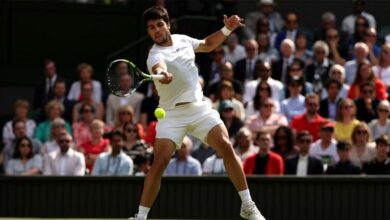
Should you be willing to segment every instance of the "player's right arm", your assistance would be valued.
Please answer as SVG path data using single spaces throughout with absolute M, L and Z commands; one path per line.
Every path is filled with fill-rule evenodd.
M 163 84 L 169 84 L 172 80 L 172 74 L 167 71 L 167 67 L 165 63 L 161 54 L 160 53 L 150 52 L 147 61 L 147 65 L 150 73 L 152 74 L 159 75 L 163 75 L 166 76 L 162 79 L 158 81 Z

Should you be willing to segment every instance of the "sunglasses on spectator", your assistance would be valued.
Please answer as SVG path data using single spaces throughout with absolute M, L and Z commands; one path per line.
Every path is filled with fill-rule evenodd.
M 321 50 L 316 50 L 315 53 L 318 54 L 325 54 L 325 51 Z
M 336 35 L 327 35 L 327 38 L 332 39 L 336 39 L 340 36 Z
M 364 130 L 358 130 L 357 129 L 356 134 L 360 135 L 364 134 L 368 134 L 368 131 Z
M 260 87 L 259 90 L 262 91 L 267 91 L 271 88 L 267 87 Z
M 227 108 L 222 110 L 225 112 L 229 112 L 233 111 L 233 108 Z
M 351 109 L 355 106 L 351 105 L 344 105 L 343 108 L 346 109 Z
M 127 131 L 125 132 L 131 133 L 132 132 L 136 133 L 139 131 L 137 129 L 133 128 L 134 129 L 129 128 L 125 130 Z
M 378 111 L 379 112 L 389 113 L 389 110 L 387 109 L 383 109 L 379 108 Z
M 297 20 L 286 20 L 286 23 L 297 23 Z
M 86 113 L 90 113 L 95 112 L 91 109 L 85 109 L 81 112 Z
M 313 107 L 317 107 L 319 105 L 316 103 L 307 103 L 308 106 Z
M 131 113 L 129 112 L 120 112 L 121 115 L 131 115 Z
M 301 71 L 301 68 L 291 68 L 290 71 L 294 72 L 299 71 Z
M 372 94 L 373 92 L 373 90 L 363 90 L 363 93 L 366 94 Z
M 72 141 L 68 139 L 62 139 L 64 140 L 60 140 L 57 142 L 62 143 L 69 143 Z
M 302 139 L 298 141 L 301 143 L 311 143 L 311 140 L 309 139 Z
M 271 104 L 264 104 L 263 107 L 267 108 L 271 108 L 275 105 Z
M 329 132 L 334 132 L 334 128 L 330 127 L 325 127 L 320 129 L 322 130 L 320 131 Z
M 32 147 L 31 144 L 27 143 L 22 143 L 18 146 L 21 147 Z

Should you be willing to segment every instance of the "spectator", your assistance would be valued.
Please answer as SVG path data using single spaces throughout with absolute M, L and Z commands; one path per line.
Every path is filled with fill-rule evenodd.
M 55 151 L 57 151 L 60 149 L 59 144 L 58 142 L 60 137 L 63 132 L 66 132 L 66 128 L 65 127 L 66 123 L 64 119 L 60 118 L 55 118 L 51 124 L 50 131 L 50 139 L 45 143 L 44 144 L 41 151 L 42 154 L 45 155 Z
M 348 97 L 352 99 L 357 99 L 362 96 L 362 94 L 361 87 L 364 82 L 370 82 L 374 84 L 375 90 L 375 97 L 380 100 L 384 100 L 388 97 L 385 84 L 379 79 L 375 76 L 372 70 L 370 63 L 367 61 L 363 61 L 358 65 L 356 78 L 351 86 L 349 91 L 348 93 Z
M 95 110 L 94 106 L 89 104 L 90 103 L 83 103 L 79 110 L 79 115 L 81 116 L 81 120 L 73 123 L 72 125 L 72 129 L 74 133 L 74 137 L 76 145 L 79 146 L 86 142 L 91 141 L 92 137 L 91 133 L 90 126 L 92 122 L 95 118 Z
M 271 151 L 271 142 L 272 144 L 271 136 L 268 132 L 260 131 L 256 133 L 256 137 L 255 141 L 257 146 L 259 146 L 259 153 L 248 156 L 244 162 L 244 173 L 247 175 L 256 175 L 260 174 L 265 175 L 283 175 L 284 171 L 284 163 L 282 158 L 277 154 Z
M 313 40 L 316 41 L 320 40 L 325 41 L 326 39 L 326 34 L 328 30 L 332 28 L 336 28 L 336 17 L 334 13 L 329 11 L 325 12 L 321 15 L 321 26 L 315 29 L 313 35 L 314 35 Z
M 237 62 L 235 66 L 234 73 L 234 78 L 238 80 L 243 84 L 245 84 L 247 80 L 252 80 L 256 78 L 255 69 L 255 64 L 258 57 L 258 44 L 256 40 L 249 40 L 245 42 L 245 46 L 246 56 L 245 58 L 238 61 Z
M 254 36 L 259 43 L 259 38 L 258 40 L 259 35 L 265 34 L 268 38 L 268 43 L 269 47 L 276 51 L 278 54 L 278 51 L 273 47 L 275 43 L 276 35 L 277 37 L 277 32 L 274 32 L 270 30 L 270 23 L 268 18 L 264 17 L 263 17 L 259 19 L 256 24 L 256 32 Z M 259 53 L 260 55 L 260 50 Z
M 134 110 L 131 106 L 127 105 L 123 106 L 122 106 L 117 110 L 115 123 L 113 129 L 114 130 L 118 130 L 122 132 L 123 134 L 123 129 L 126 124 L 129 123 L 134 123 Z
M 283 99 L 284 96 L 283 91 L 284 86 L 281 82 L 272 78 L 271 77 L 272 73 L 271 64 L 267 62 L 263 62 L 262 60 L 257 60 L 255 65 L 255 70 L 257 75 L 257 79 L 255 80 L 248 81 L 245 85 L 245 91 L 243 101 L 245 104 L 249 104 L 249 102 L 253 100 L 257 94 L 256 92 L 260 82 L 263 81 L 267 83 L 268 83 L 271 88 L 271 92 L 270 96 L 277 102 Z
M 76 71 L 80 79 L 80 80 L 76 81 L 72 84 L 69 92 L 68 97 L 69 100 L 80 101 L 84 99 L 84 95 L 82 91 L 83 90 L 82 85 L 85 84 L 90 84 L 91 86 L 91 91 L 93 91 L 93 94 L 91 94 L 91 100 L 96 103 L 101 103 L 102 99 L 102 88 L 100 82 L 92 78 L 94 71 L 93 67 L 89 64 L 85 63 L 82 63 L 77 66 Z
M 376 29 L 372 28 L 367 28 L 364 33 L 363 40 L 364 44 L 365 42 L 369 49 L 369 57 L 368 57 L 371 62 L 376 65 L 378 64 L 378 59 L 380 52 L 380 48 L 377 44 L 377 33 Z
M 215 152 L 217 153 L 209 157 L 204 161 L 203 166 L 203 175 L 226 175 L 226 170 L 225 168 L 223 159 L 221 155 L 217 152 Z
M 233 106 L 235 112 L 237 117 L 242 120 L 246 119 L 245 118 L 245 110 L 243 105 L 241 101 L 237 100 L 234 96 L 234 91 L 233 84 L 229 81 L 225 80 L 221 82 L 221 83 L 218 94 L 217 99 L 213 104 L 213 108 L 217 110 L 220 108 L 221 104 L 224 100 L 228 100 L 232 102 Z
M 302 131 L 297 134 L 297 143 L 299 151 L 299 155 L 298 155 L 285 161 L 285 174 L 301 176 L 314 175 L 319 175 L 324 173 L 323 167 L 321 161 L 315 157 L 309 155 L 310 144 L 311 144 L 313 139 L 309 132 L 305 131 Z
M 308 49 L 308 40 L 309 42 L 308 35 L 304 32 L 298 32 L 295 40 L 296 50 L 294 56 L 295 54 L 295 58 L 302 60 L 305 64 L 310 64 L 312 61 L 313 53 L 312 51 Z
M 190 153 L 192 148 L 192 141 L 188 138 L 190 137 L 185 136 L 182 143 L 181 147 L 177 152 L 176 157 L 171 159 L 164 173 L 164 175 L 168 176 L 170 175 L 201 176 L 202 174 L 202 170 L 200 162 L 191 156 L 190 157 Z
M 65 176 L 85 176 L 85 162 L 83 154 L 73 150 L 74 146 L 74 143 L 70 134 L 65 132 L 61 134 L 58 142 L 61 150 L 52 152 L 45 156 L 43 172 L 44 175 Z
M 216 152 L 212 147 L 206 144 L 202 143 L 201 143 L 198 149 L 194 150 L 191 154 L 191 156 L 200 162 L 200 164 L 203 164 L 206 159 L 211 156 L 215 154 Z
M 293 60 L 289 66 L 287 68 L 287 76 L 285 84 L 287 85 L 291 79 L 292 78 L 303 78 L 302 89 L 300 93 L 305 96 L 307 94 L 313 92 L 313 87 L 312 83 L 308 82 L 305 77 L 305 65 L 303 61 L 298 59 L 293 59 Z M 285 92 L 284 97 L 286 98 L 290 97 L 289 91 L 287 87 L 285 87 Z
M 390 160 L 388 157 L 389 148 L 389 144 L 390 144 L 388 136 L 384 135 L 383 135 L 375 139 L 376 147 L 376 157 L 372 160 L 363 164 L 362 172 L 365 174 L 374 175 L 386 175 L 390 174 Z
M 47 116 L 46 120 L 38 124 L 37 128 L 36 128 L 34 137 L 40 141 L 41 143 L 45 143 L 50 140 L 51 132 L 51 124 L 55 118 L 60 118 L 64 110 L 62 103 L 56 100 L 51 100 L 53 101 L 48 102 L 45 107 L 45 111 Z M 70 126 L 68 122 L 66 122 L 65 125 L 66 130 L 71 134 L 72 134 L 71 126 Z
M 351 35 L 350 36 L 349 43 L 350 41 L 350 47 L 354 45 L 352 44 L 359 42 L 363 42 L 364 40 L 364 36 L 366 32 L 366 31 L 369 27 L 368 21 L 364 16 L 360 15 L 357 15 L 355 19 L 354 33 Z
M 376 139 L 383 135 L 388 135 L 386 136 L 390 137 L 390 118 L 389 120 L 390 112 L 390 105 L 389 101 L 385 100 L 379 103 L 376 110 L 378 115 L 378 119 L 376 119 L 372 120 L 369 124 L 369 126 L 372 136 L 373 139 Z
M 134 122 L 139 122 L 140 118 L 141 110 L 141 105 L 144 98 L 143 94 L 137 91 L 135 91 L 135 92 L 128 96 L 123 97 L 119 97 L 113 94 L 109 94 L 106 103 L 106 116 L 105 114 L 106 123 L 110 126 L 114 126 L 115 122 L 116 114 L 118 110 L 121 106 L 130 105 L 134 110 Z M 130 79 L 128 74 L 124 75 Z
M 245 27 L 244 32 L 247 39 L 253 39 L 255 36 L 256 23 L 259 19 L 266 18 L 269 20 L 269 28 L 270 32 L 277 32 L 281 31 L 284 24 L 283 20 L 281 16 L 278 12 L 274 10 L 275 6 L 275 4 L 273 0 L 259 0 L 258 3 L 258 10 L 250 13 L 246 16 L 245 21 Z
M 95 111 L 94 112 L 94 117 L 102 120 L 104 117 L 104 106 L 101 101 L 96 101 L 93 99 L 93 95 L 95 92 L 93 89 L 93 84 L 89 82 L 88 82 L 81 84 L 81 94 L 82 98 L 81 99 L 77 101 L 73 108 L 72 119 L 72 123 L 76 123 L 74 122 L 80 121 L 81 117 L 80 110 L 83 104 L 86 103 L 94 107 Z
M 287 117 L 288 121 L 291 122 L 291 121 L 295 116 L 303 114 L 305 111 L 305 98 L 301 93 L 302 90 L 304 86 L 305 80 L 301 77 L 289 77 L 289 79 L 287 85 L 288 92 L 289 96 L 280 103 L 281 107 L 280 112 Z
M 328 73 L 333 63 L 332 61 L 328 59 L 329 53 L 329 48 L 325 41 L 316 41 L 313 46 L 314 57 L 313 58 L 313 63 L 308 66 L 306 70 L 306 79 L 313 84 L 313 91 L 316 93 L 320 94 L 321 91 L 323 87 L 323 83 L 328 79 Z
M 233 32 L 228 37 L 225 42 L 226 42 L 226 45 L 224 46 L 223 47 L 225 55 L 226 60 L 231 63 L 234 66 L 238 60 L 244 59 L 246 57 L 245 48 L 239 42 L 239 40 L 237 34 Z
M 208 64 L 203 67 L 206 70 L 201 71 L 203 80 L 204 78 L 206 89 L 207 87 L 211 81 L 220 79 L 219 78 L 219 76 L 218 72 L 220 68 L 221 64 L 225 63 L 226 62 L 225 53 L 223 48 L 220 44 L 220 46 L 218 46 L 211 52 L 212 58 L 211 63 L 206 63 Z
M 281 126 L 276 129 L 273 139 L 273 141 L 274 147 L 273 145 L 272 151 L 276 153 L 282 157 L 284 161 L 293 157 L 297 155 L 298 151 L 295 146 L 295 139 L 293 131 L 290 127 L 286 126 Z
M 338 163 L 329 166 L 326 171 L 326 174 L 331 175 L 356 175 L 361 173 L 361 169 L 357 166 L 351 163 L 349 154 L 352 147 L 352 143 L 345 141 L 339 141 L 337 144 L 337 152 L 339 156 L 340 160 Z
M 122 148 L 124 148 L 124 138 L 123 134 L 118 131 L 116 131 L 110 134 L 111 152 L 106 152 L 100 153 L 95 162 L 91 175 L 97 176 L 101 175 L 118 176 L 132 175 L 134 167 L 133 160 L 122 151 Z
M 40 174 L 42 170 L 42 157 L 38 154 L 34 154 L 33 149 L 33 145 L 31 139 L 27 137 L 22 137 L 17 139 L 15 144 L 16 148 L 14 152 L 13 157 L 6 165 L 6 175 L 16 175 L 27 176 Z
M 345 67 L 346 82 L 348 85 L 352 85 L 356 79 L 359 74 L 358 67 L 359 64 L 365 61 L 369 51 L 368 47 L 365 43 L 361 42 L 357 42 L 354 46 L 354 54 L 355 58 L 345 63 L 344 67 Z
M 374 159 L 376 154 L 375 146 L 375 142 L 371 142 L 371 134 L 367 124 L 365 122 L 361 122 L 356 126 L 355 127 L 352 133 L 352 143 L 353 145 L 350 154 L 350 158 L 351 162 L 357 166 L 362 167 L 363 163 L 370 161 Z
M 271 63 L 276 62 L 279 58 L 279 52 L 271 45 L 273 45 L 270 39 L 270 36 L 266 33 L 258 33 L 256 37 L 256 41 L 257 41 L 259 47 L 258 52 L 258 59 L 259 59 L 265 62 Z
M 295 47 L 294 41 L 293 41 L 289 39 L 286 39 L 282 41 L 280 48 L 281 57 L 280 57 L 279 61 L 276 62 L 272 64 L 272 78 L 282 82 L 282 83 L 286 83 L 287 79 L 288 72 L 287 71 L 288 66 L 292 63 L 294 59 Z
M 123 128 L 124 142 L 123 152 L 129 156 L 133 159 L 135 159 L 136 155 L 140 154 L 144 154 L 147 150 L 149 146 L 148 146 L 142 138 L 143 134 L 143 130 L 141 125 L 139 124 L 130 123 L 126 123 Z
M 45 78 L 39 82 L 35 88 L 34 99 L 34 107 L 37 111 L 38 121 L 39 123 L 44 118 L 43 114 L 44 110 L 43 109 L 47 102 L 53 98 L 53 92 L 54 84 L 57 79 L 61 79 L 61 77 L 57 75 L 57 73 L 56 64 L 54 60 L 49 59 L 45 59 L 43 62 L 43 68 L 44 76 Z
M 309 156 L 310 155 L 319 159 L 320 159 L 323 165 L 325 171 L 326 171 L 328 166 L 332 164 L 336 164 L 339 160 L 339 157 L 337 153 L 337 149 L 336 146 L 337 142 L 334 138 L 335 123 L 331 121 L 329 121 L 322 126 L 320 132 L 320 139 L 311 144 L 309 152 Z
M 385 83 L 388 93 L 390 90 L 390 43 L 387 43 L 382 45 L 378 60 L 378 65 L 377 65 L 373 67 L 373 71 L 375 75 L 378 79 L 382 80 L 383 83 Z
M 326 41 L 328 45 L 330 50 L 329 57 L 334 63 L 341 65 L 345 65 L 346 60 L 349 60 L 350 56 L 349 55 L 349 50 L 348 45 L 346 41 L 341 35 L 341 34 L 338 30 L 334 28 L 331 28 L 326 31 Z
M 3 144 L 6 145 L 14 140 L 15 136 L 14 132 L 13 134 L 13 129 L 12 124 L 15 119 L 22 120 L 25 124 L 27 131 L 26 135 L 29 137 L 32 137 L 34 133 L 36 126 L 36 125 L 35 121 L 29 118 L 28 117 L 29 107 L 29 103 L 27 100 L 19 99 L 14 103 L 14 115 L 13 120 L 7 121 L 3 127 Z
M 337 106 L 341 99 L 339 96 L 342 85 L 339 80 L 333 79 L 329 79 L 325 84 L 326 91 L 327 95 L 327 97 L 321 100 L 320 105 L 319 113 L 322 117 L 331 119 L 332 120 L 336 120 L 336 118 Z
M 269 98 L 265 99 L 260 105 L 260 107 L 259 114 L 249 117 L 246 122 L 246 126 L 254 133 L 258 132 L 262 130 L 271 134 L 273 134 L 278 127 L 284 125 L 288 125 L 288 123 L 287 119 L 284 115 L 277 113 L 276 114 L 273 110 L 275 105 L 273 99 Z
M 234 95 L 237 100 L 242 100 L 243 90 L 241 82 L 233 78 L 233 64 L 228 61 L 220 65 L 219 74 L 220 76 L 218 80 L 214 80 L 210 82 L 207 91 L 206 95 L 213 101 L 216 101 L 218 94 L 219 89 L 224 81 L 228 81 L 232 83 L 234 91 Z
M 319 112 L 319 96 L 316 94 L 312 93 L 305 96 L 305 104 L 306 112 L 301 115 L 296 116 L 292 119 L 291 123 L 291 127 L 296 130 L 296 132 L 307 130 L 312 136 L 314 141 L 318 140 L 319 136 L 319 132 L 321 127 L 324 122 L 325 124 L 325 119 L 319 115 L 318 110 Z
M 256 91 L 254 96 L 251 101 L 249 101 L 246 107 L 246 118 L 248 118 L 254 115 L 259 114 L 260 106 L 261 103 L 268 98 L 272 98 L 272 89 L 268 82 L 263 80 L 262 80 L 257 83 Z M 275 107 L 275 112 L 280 112 L 280 105 L 278 101 L 274 101 Z
M 364 82 L 361 86 L 361 88 L 362 94 L 360 98 L 355 101 L 355 104 L 357 109 L 356 118 L 361 121 L 366 121 L 364 122 L 368 123 L 372 120 L 378 117 L 377 113 L 376 112 L 377 107 L 380 101 L 375 97 L 375 87 L 373 83 L 369 81 L 368 82 Z
M 345 17 L 342 22 L 342 30 L 350 34 L 350 35 L 354 34 L 356 17 L 360 15 L 365 17 L 366 18 L 368 22 L 370 27 L 375 28 L 376 28 L 376 21 L 373 15 L 370 14 L 364 11 L 366 3 L 366 1 L 364 0 L 353 0 L 353 14 L 351 14 Z
M 337 97 L 337 99 L 344 98 L 346 98 L 348 94 L 350 87 L 349 85 L 345 83 L 345 71 L 344 67 L 338 64 L 334 64 L 330 69 L 328 75 L 329 75 L 328 78 L 330 79 L 334 79 L 340 82 L 342 86 L 339 93 Z M 322 92 L 321 96 L 323 100 L 324 99 L 327 98 L 328 94 L 326 89 L 323 89 Z
M 153 154 L 151 153 L 146 153 L 144 154 L 139 154 L 133 159 L 135 167 L 134 168 L 134 175 L 137 176 L 147 176 L 145 175 L 149 172 L 153 159 Z
M 12 130 L 15 137 L 12 141 L 6 144 L 2 150 L 2 157 L 4 166 L 5 168 L 9 160 L 13 157 L 15 149 L 16 149 L 16 143 L 17 139 L 19 139 L 23 137 L 27 137 L 27 130 L 26 125 L 24 121 L 20 119 L 14 119 L 12 123 Z M 41 142 L 33 138 L 30 138 L 33 148 L 33 154 L 38 154 L 41 152 L 42 146 Z
M 110 144 L 109 139 L 104 138 L 104 122 L 98 119 L 94 119 L 96 120 L 93 120 L 90 126 L 91 134 L 91 140 L 84 143 L 79 146 L 78 147 L 80 152 L 84 153 L 86 167 L 87 169 L 87 173 L 91 172 L 96 159 L 100 153 L 105 152 L 109 152 L 110 150 Z
M 64 120 L 70 122 L 72 121 L 72 115 L 73 107 L 75 103 L 74 101 L 68 99 L 66 95 L 67 93 L 66 81 L 62 79 L 57 79 L 55 83 L 54 84 L 54 88 L 53 99 L 58 101 L 61 102 L 64 107 L 64 111 L 63 116 Z
M 292 12 L 288 12 L 285 16 L 284 20 L 285 22 L 284 30 L 281 31 L 276 38 L 274 47 L 277 49 L 281 49 L 281 44 L 285 39 L 289 39 L 294 42 L 296 41 L 296 39 L 299 29 L 298 31 L 299 24 L 298 20 L 298 16 L 296 13 Z
M 356 113 L 356 107 L 354 102 L 350 99 L 342 99 L 338 105 L 336 113 L 335 137 L 337 141 L 345 140 L 343 141 L 351 141 L 352 133 L 352 132 L 356 125 L 360 123 L 355 117 Z
M 235 139 L 237 132 L 244 126 L 244 122 L 239 118 L 236 116 L 233 102 L 229 100 L 223 100 L 219 106 L 218 110 L 220 114 L 221 118 L 225 125 L 228 131 L 229 137 L 233 139 Z
M 241 161 L 244 162 L 248 156 L 258 153 L 258 147 L 254 145 L 252 132 L 246 127 L 242 127 L 238 132 L 234 144 L 235 153 L 236 153 L 239 158 L 240 156 Z

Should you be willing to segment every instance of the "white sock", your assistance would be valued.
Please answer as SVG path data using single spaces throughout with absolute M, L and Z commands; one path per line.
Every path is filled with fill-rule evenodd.
M 242 201 L 243 204 L 248 203 L 252 201 L 251 195 L 250 194 L 249 189 L 244 190 L 238 192 L 238 193 Z
M 150 209 L 150 208 L 142 206 L 139 206 L 139 210 L 137 216 L 137 217 L 141 217 L 146 219 L 149 211 Z

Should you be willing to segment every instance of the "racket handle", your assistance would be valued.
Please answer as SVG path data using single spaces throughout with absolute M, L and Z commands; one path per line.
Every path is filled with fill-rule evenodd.
M 164 78 L 166 76 L 162 75 L 152 75 L 152 79 L 155 80 L 160 80 Z

